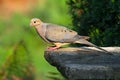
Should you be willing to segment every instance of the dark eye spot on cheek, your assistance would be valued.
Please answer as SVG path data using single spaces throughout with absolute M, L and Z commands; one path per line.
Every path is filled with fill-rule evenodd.
M 36 21 L 33 22 L 36 23 Z

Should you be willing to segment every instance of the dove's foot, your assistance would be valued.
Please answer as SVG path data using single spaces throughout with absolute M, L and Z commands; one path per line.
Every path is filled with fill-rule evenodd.
M 55 47 L 51 46 L 49 47 L 47 47 L 47 51 L 51 51 L 55 50 L 59 48 L 58 46 L 53 46 Z

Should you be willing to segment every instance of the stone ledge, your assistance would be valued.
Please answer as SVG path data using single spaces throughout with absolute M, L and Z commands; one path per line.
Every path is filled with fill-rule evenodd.
M 63 76 L 65 76 L 68 80 L 72 80 L 89 79 L 120 79 L 120 51 L 120 47 L 101 47 L 104 49 L 112 53 L 114 55 L 108 55 L 108 54 L 98 50 L 98 49 L 91 47 L 81 47 L 79 48 L 63 48 L 53 51 L 45 51 L 45 55 L 44 53 L 45 58 L 50 64 L 54 66 L 60 71 Z

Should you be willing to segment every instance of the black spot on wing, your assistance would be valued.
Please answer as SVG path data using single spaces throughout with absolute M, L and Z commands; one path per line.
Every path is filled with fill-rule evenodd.
M 69 32 L 74 32 L 71 30 L 69 30 Z

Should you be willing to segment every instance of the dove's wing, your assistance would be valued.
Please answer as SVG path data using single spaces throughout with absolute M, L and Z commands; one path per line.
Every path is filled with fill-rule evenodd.
M 65 27 L 53 24 L 47 24 L 46 31 L 46 39 L 50 41 L 51 42 L 61 42 L 65 43 L 66 42 L 71 43 L 80 39 L 80 37 L 77 32 L 76 32 Z M 81 36 L 81 38 L 82 38 L 82 37 Z

